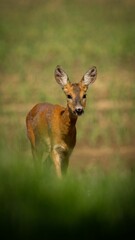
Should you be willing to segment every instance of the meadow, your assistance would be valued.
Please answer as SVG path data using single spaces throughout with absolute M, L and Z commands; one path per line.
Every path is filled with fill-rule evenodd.
M 135 34 L 135 17 L 134 12 L 135 4 L 133 0 L 114 1 L 110 0 L 73 0 L 29 1 L 19 0 L 1 0 L 0 5 L 0 129 L 1 136 L 0 141 L 0 223 L 1 232 L 4 236 L 8 235 L 18 239 L 58 239 L 73 239 L 77 238 L 86 239 L 89 235 L 93 239 L 106 237 L 110 239 L 116 237 L 134 235 L 135 209 L 135 83 L 135 46 L 134 42 Z M 95 65 L 98 71 L 98 77 L 93 86 L 89 89 L 87 97 L 87 106 L 84 115 L 77 120 L 77 144 L 71 157 L 68 175 L 61 181 L 41 167 L 34 169 L 29 143 L 26 135 L 25 118 L 29 110 L 38 102 L 48 102 L 66 105 L 66 99 L 54 78 L 54 70 L 57 64 L 61 65 L 68 74 L 71 81 L 78 82 L 89 67 Z

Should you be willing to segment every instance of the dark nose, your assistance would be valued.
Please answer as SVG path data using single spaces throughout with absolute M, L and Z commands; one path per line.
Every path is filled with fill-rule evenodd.
M 78 116 L 79 115 L 80 116 L 83 112 L 83 108 L 81 107 L 76 108 L 75 110 Z

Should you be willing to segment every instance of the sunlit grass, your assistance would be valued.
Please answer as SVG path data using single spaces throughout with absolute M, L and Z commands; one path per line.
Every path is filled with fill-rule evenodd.
M 119 1 L 117 4 L 112 1 L 81 1 L 65 1 L 52 2 L 54 1 L 41 1 L 37 3 L 36 1 L 30 1 L 27 3 L 12 1 L 2 3 L 0 27 L 0 58 L 2 103 L 7 104 L 22 105 L 26 106 L 26 110 L 22 114 L 22 120 L 27 113 L 27 103 L 34 104 L 46 101 L 66 105 L 66 100 L 64 101 L 64 96 L 57 85 L 54 79 L 54 69 L 57 64 L 61 64 L 69 75 L 71 81 L 79 81 L 83 75 L 91 65 L 96 65 L 98 70 L 98 77 L 96 82 L 88 92 L 88 96 L 86 114 L 80 120 L 78 138 L 81 139 L 85 138 L 86 132 L 89 129 L 89 138 L 93 146 L 101 140 L 105 145 L 108 141 L 110 145 L 116 139 L 116 144 L 131 144 L 133 135 L 130 126 L 130 121 L 132 126 L 134 119 L 133 109 L 128 109 L 127 112 L 128 123 L 125 122 L 125 112 L 119 113 L 114 107 L 109 113 L 101 114 L 97 111 L 91 111 L 90 105 L 94 108 L 94 103 L 103 99 L 107 99 L 111 101 L 131 101 L 134 103 L 135 96 L 134 71 L 133 66 L 135 50 L 134 47 L 134 8 L 125 1 Z M 106 125 L 102 127 L 102 117 L 104 122 L 109 120 L 113 123 L 111 128 Z M 17 113 L 14 113 L 16 119 Z M 5 115 L 8 114 L 5 110 Z
M 135 51 L 133 37 L 135 33 L 132 19 L 134 15 L 133 8 L 127 5 L 126 1 L 115 4 L 111 1 L 91 2 L 82 3 L 81 1 L 69 1 L 57 2 L 49 1 L 38 3 L 36 1 L 25 4 L 13 1 L 12 5 L 3 3 L 2 7 L 1 22 L 0 26 L 1 34 L 1 43 L 0 54 L 1 64 L 2 68 L 12 72 L 18 72 L 27 71 L 27 67 L 31 65 L 31 61 L 46 67 L 47 64 L 47 71 L 59 61 L 63 64 L 70 68 L 77 62 L 81 68 L 90 64 L 95 63 L 105 70 L 105 68 L 113 64 L 126 61 L 130 58 L 133 58 Z

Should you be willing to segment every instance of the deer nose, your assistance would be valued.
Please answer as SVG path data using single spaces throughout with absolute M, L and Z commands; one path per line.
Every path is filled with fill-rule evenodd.
M 80 116 L 80 114 L 81 116 L 83 112 L 84 112 L 82 107 L 80 106 L 78 107 L 76 107 L 75 112 L 78 113 L 76 114 Z

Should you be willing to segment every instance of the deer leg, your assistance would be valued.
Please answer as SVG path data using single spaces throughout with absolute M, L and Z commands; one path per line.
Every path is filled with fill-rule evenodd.
M 32 145 L 31 149 L 32 147 L 32 152 L 33 158 L 35 163 L 37 164 L 42 161 L 43 151 L 40 151 L 42 150 L 37 147 L 33 147 Z
M 63 157 L 61 163 L 61 167 L 62 175 L 65 175 L 67 171 L 69 162 L 69 157 L 65 156 L 67 157 Z M 64 155 L 65 155 L 65 154 L 64 153 Z M 67 154 L 66 153 L 66 155 L 67 155 Z
M 56 149 L 53 149 L 52 154 L 52 158 L 56 172 L 57 175 L 60 179 L 62 177 L 61 168 L 61 161 L 60 156 Z
M 56 171 L 57 175 L 60 177 L 66 173 L 67 171 L 69 160 L 69 155 L 67 151 L 64 147 L 60 145 L 56 145 L 53 150 L 53 155 L 52 155 Z

